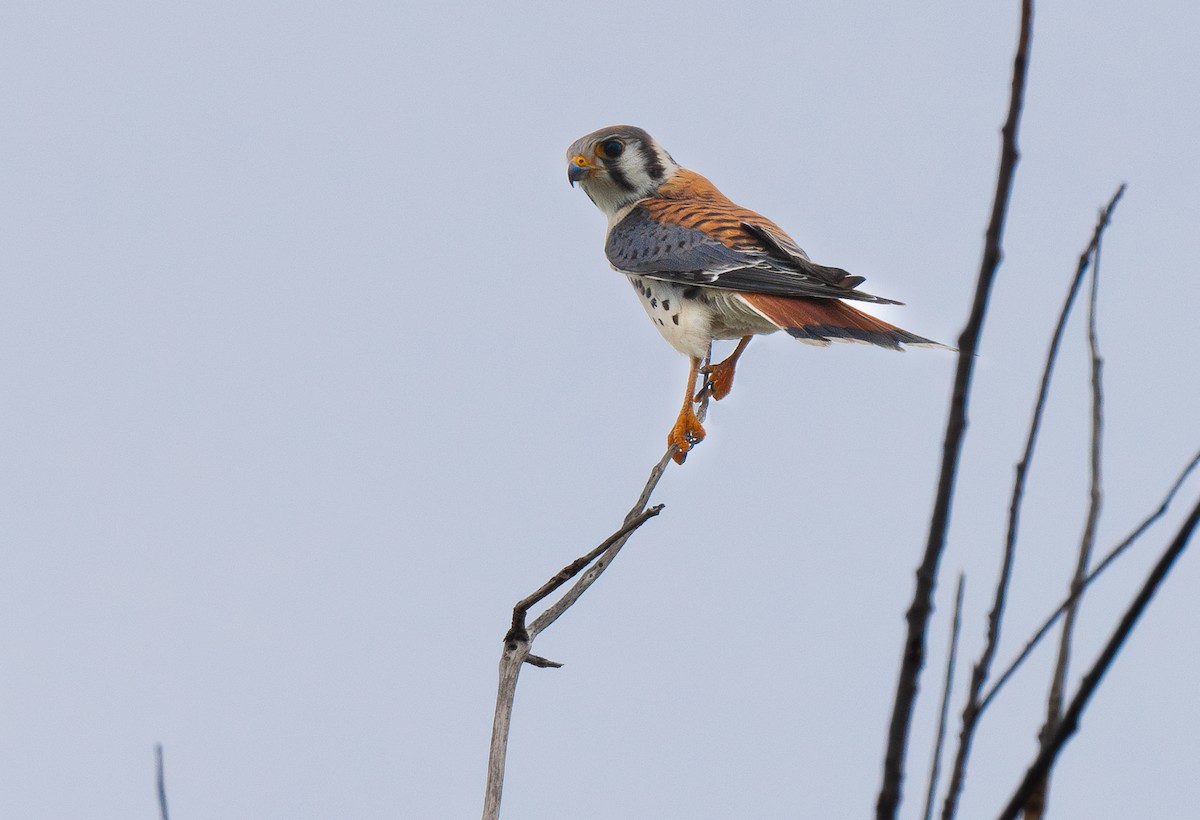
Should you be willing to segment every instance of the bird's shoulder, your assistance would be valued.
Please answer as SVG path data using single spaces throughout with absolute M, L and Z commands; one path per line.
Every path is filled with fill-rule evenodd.
M 736 204 L 725 195 L 707 178 L 693 171 L 682 169 L 658 187 L 654 194 L 636 203 L 629 215 L 683 228 L 700 231 L 727 247 L 743 251 L 770 252 L 762 236 L 764 232 L 778 244 L 795 253 L 804 255 L 799 246 L 776 223 L 759 213 Z
M 682 169 L 658 187 L 652 195 L 636 201 L 613 217 L 606 239 L 606 254 L 614 269 L 687 283 L 787 296 L 805 296 L 859 299 L 880 302 L 890 302 L 855 289 L 865 280 L 842 269 L 813 263 L 801 248 L 773 221 L 730 200 L 702 175 Z

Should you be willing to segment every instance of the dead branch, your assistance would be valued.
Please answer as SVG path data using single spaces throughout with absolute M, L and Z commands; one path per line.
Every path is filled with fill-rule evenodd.
M 1101 235 L 1098 230 L 1095 235 L 1088 317 L 1088 344 L 1090 361 L 1091 409 L 1089 471 L 1089 504 L 1075 568 L 1069 588 L 1072 601 L 1065 613 L 1059 648 L 1047 702 L 1046 720 L 1038 735 L 1042 741 L 1052 733 L 1060 718 L 1064 688 L 1068 670 L 1075 624 L 1094 545 L 1096 529 L 1102 504 L 1101 449 L 1103 426 L 1102 358 L 1099 353 L 1096 312 L 1101 255 Z M 1026 820 L 1040 820 L 1044 816 L 1049 783 L 1049 770 L 1032 793 L 1023 809 Z
M 924 662 L 926 630 L 932 607 L 938 566 L 944 549 L 956 474 L 967 423 L 968 398 L 975 359 L 991 288 L 1002 256 L 1001 239 L 1018 160 L 1017 133 L 1024 96 L 1032 28 L 1033 1 L 1022 0 L 1019 36 L 1013 66 L 1008 114 L 1002 130 L 1002 146 L 994 199 L 971 313 L 958 341 L 959 352 L 955 380 L 948 417 L 938 487 L 923 559 L 916 573 L 916 586 L 912 603 L 907 613 L 908 628 L 893 710 L 889 728 L 882 783 L 876 806 L 876 820 L 894 820 L 900 803 L 905 758 L 912 715 L 918 691 L 919 676 Z
M 923 816 L 926 820 L 930 820 L 933 810 L 948 717 L 950 700 L 957 657 L 964 594 L 965 576 L 960 572 L 957 586 L 947 660 L 936 736 L 928 781 L 926 800 Z
M 165 784 L 163 749 L 162 744 L 156 744 L 155 748 L 157 796 L 161 820 L 169 820 L 169 817 Z
M 519 641 L 530 642 L 536 633 L 531 636 L 526 628 L 525 622 L 529 608 L 543 600 L 589 565 L 598 557 L 609 549 L 619 540 L 625 539 L 650 518 L 658 515 L 665 506 L 660 504 L 641 512 L 635 516 L 626 520 L 622 527 L 593 550 L 577 559 L 565 567 L 538 590 L 514 606 L 512 626 L 505 638 L 506 645 Z M 543 659 L 530 656 L 525 660 L 533 665 L 558 667 L 562 665 L 551 662 L 542 663 Z
M 1032 414 L 1022 455 L 1016 466 L 1001 566 L 992 606 L 988 616 L 986 640 L 978 660 L 973 667 L 951 779 L 943 805 L 942 820 L 950 820 L 955 816 L 976 727 L 982 708 L 980 693 L 987 680 L 999 642 L 1013 565 L 1020 517 L 1028 471 L 1034 454 L 1049 393 L 1050 384 L 1067 321 L 1086 273 L 1090 266 L 1101 237 L 1126 187 L 1122 183 L 1101 213 L 1089 242 L 1080 255 L 1076 269 L 1057 320 L 1043 367 L 1039 389 Z
M 1040 781 L 1044 779 L 1068 739 L 1077 731 L 1080 717 L 1088 702 L 1150 601 L 1169 573 L 1176 560 L 1184 551 L 1194 530 L 1200 522 L 1200 501 L 1198 501 L 1174 538 L 1151 571 L 1136 597 L 1126 611 L 1100 655 L 1082 679 L 1078 690 L 1065 711 L 1053 734 L 1043 742 L 1037 756 L 1004 809 L 999 816 L 999 820 L 1014 820 Z
M 627 541 L 639 527 L 662 510 L 664 505 L 645 508 L 677 449 L 672 444 L 653 468 L 635 503 L 625 517 L 622 526 L 597 547 L 567 565 L 535 592 L 514 605 L 512 624 L 504 639 L 504 647 L 499 665 L 499 681 L 490 747 L 482 820 L 498 820 L 503 787 L 508 738 L 517 682 L 521 668 L 525 663 L 542 668 L 559 668 L 562 664 L 531 654 L 532 643 L 540 633 L 552 624 L 581 597 L 610 565 Z M 549 606 L 527 627 L 525 622 L 529 610 L 582 572 L 581 576 L 559 599 Z M 707 414 L 708 400 L 706 396 L 697 409 L 697 417 L 703 422 Z M 712 347 L 703 362 L 707 367 Z
M 502 793 L 508 738 L 517 682 L 521 668 L 525 663 L 544 668 L 558 668 L 562 664 L 530 654 L 532 643 L 538 634 L 571 606 L 611 563 L 616 554 L 637 528 L 661 511 L 662 505 L 639 512 L 601 545 L 567 567 L 536 592 L 514 606 L 513 625 L 505 638 L 499 669 L 499 681 L 490 750 L 483 820 L 498 820 Z M 595 562 L 575 586 L 526 629 L 524 621 L 528 607 L 545 597 L 589 563 L 595 558 Z M 669 450 L 652 472 L 648 485 L 656 485 L 671 454 Z M 590 559 L 565 577 L 561 577 L 584 559 Z
M 1174 498 L 1193 471 L 1200 463 L 1200 451 L 1198 451 L 1177 477 L 1157 509 L 1150 514 L 1107 554 L 1103 560 L 1090 572 L 1080 589 L 1080 593 L 1088 587 L 1121 555 L 1131 546 L 1159 519 L 1167 512 Z M 982 714 L 1032 651 L 1066 611 L 1078 593 L 1073 591 L 1043 623 L 979 702 L 977 714 Z

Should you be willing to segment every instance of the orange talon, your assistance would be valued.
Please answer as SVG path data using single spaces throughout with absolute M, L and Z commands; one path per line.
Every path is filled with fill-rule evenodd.
M 700 403 L 707 395 L 718 401 L 726 397 L 731 391 L 736 364 L 752 337 L 747 335 L 740 340 L 732 353 L 724 360 L 719 363 L 712 365 L 707 369 L 705 384 L 692 400 Z
M 672 457 L 676 463 L 683 464 L 689 451 L 697 444 L 705 438 L 706 433 L 689 402 L 682 410 L 667 439 L 668 446 L 676 446 L 676 451 Z
M 726 360 L 709 367 L 706 385 L 697 396 L 696 401 L 702 401 L 706 389 L 713 399 L 718 401 L 726 397 L 731 390 L 736 364 Z
M 700 358 L 691 358 L 689 375 L 683 403 L 680 413 L 667 438 L 668 446 L 677 448 L 671 457 L 678 464 L 683 464 L 687 454 L 693 446 L 705 438 L 705 431 L 692 406 L 692 395 L 701 364 Z

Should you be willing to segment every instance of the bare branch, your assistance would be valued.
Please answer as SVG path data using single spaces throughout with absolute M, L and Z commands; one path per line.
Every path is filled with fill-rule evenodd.
M 661 511 L 662 504 L 648 510 L 633 510 L 621 528 L 595 549 L 565 568 L 538 591 L 514 606 L 513 625 L 506 636 L 499 667 L 499 680 L 490 749 L 483 815 L 484 820 L 498 820 L 502 793 L 511 717 L 520 670 L 524 663 L 544 668 L 558 668 L 562 664 L 530 654 L 533 639 L 571 606 L 608 566 L 612 559 L 637 528 Z M 597 560 L 579 582 L 526 629 L 524 621 L 528 607 L 550 594 L 591 562 L 597 555 Z M 671 454 L 670 450 L 652 471 L 647 487 L 653 491 Z M 648 492 L 644 490 L 639 502 L 648 497 Z
M 529 629 L 529 637 L 531 641 L 542 631 L 555 621 L 572 605 L 576 602 L 604 571 L 635 530 L 648 519 L 655 516 L 663 509 L 663 505 L 658 505 L 641 513 L 623 525 L 621 529 L 606 541 L 607 546 L 598 557 L 572 588 L 534 620 Z
M 169 820 L 169 817 L 165 784 L 163 749 L 162 744 L 156 744 L 155 748 L 156 768 L 156 775 L 157 795 L 161 820 Z
M 1053 734 L 1042 745 L 1038 755 L 1028 769 L 1022 781 L 999 816 L 999 820 L 1014 820 L 1027 801 L 1029 796 L 1053 765 L 1066 742 L 1078 729 L 1079 720 L 1088 702 L 1150 601 L 1169 573 L 1175 561 L 1184 551 L 1194 530 L 1200 522 L 1200 502 L 1199 500 L 1148 576 L 1142 587 L 1120 621 L 1100 655 L 1082 679 L 1079 689 L 1065 711 Z
M 600 555 L 612 547 L 618 540 L 625 539 L 650 518 L 658 515 L 665 506 L 660 504 L 626 520 L 622 527 L 593 550 L 577 559 L 565 567 L 538 590 L 518 603 L 514 608 L 512 626 L 505 640 L 506 644 L 515 640 L 531 640 L 531 636 L 526 633 L 525 622 L 529 608 L 544 599 L 590 564 Z
M 600 576 L 619 552 L 637 525 L 633 523 L 641 516 L 650 517 L 657 514 L 657 510 L 661 510 L 661 504 L 647 515 L 643 511 L 677 448 L 672 444 L 653 469 L 639 497 L 625 518 L 624 535 L 620 529 L 611 539 L 610 544 L 576 583 L 560 600 L 546 609 L 529 627 L 530 641 L 561 616 Z M 708 401 L 706 397 L 697 410 L 697 416 L 702 422 L 706 416 Z M 710 351 L 703 364 L 707 366 L 711 353 L 711 344 Z
M 1158 508 L 1143 520 L 1129 535 L 1113 548 L 1086 578 L 1081 588 L 1080 593 L 1089 586 L 1121 555 L 1143 535 L 1152 525 L 1166 513 L 1174 498 L 1192 472 L 1200 463 L 1200 451 L 1198 451 L 1178 476 Z M 1078 593 L 1073 591 L 1043 623 L 980 701 L 978 713 L 983 712 L 1036 646 L 1066 611 Z
M 948 656 L 945 673 L 938 726 L 930 770 L 926 800 L 923 816 L 926 820 L 931 820 L 937 784 L 939 778 L 941 758 L 948 718 L 950 697 L 953 689 L 953 680 L 957 657 L 963 603 L 965 576 L 960 572 L 957 588 L 952 623 Z
M 505 637 L 499 668 L 499 681 L 490 748 L 482 820 L 498 820 L 504 780 L 508 738 L 517 682 L 524 663 L 543 668 L 559 668 L 562 664 L 531 654 L 532 641 L 576 602 L 610 565 L 624 545 L 639 527 L 662 510 L 664 505 L 645 508 L 677 449 L 672 444 L 653 468 L 635 504 L 627 514 L 621 527 L 597 547 L 565 567 L 538 590 L 514 606 L 512 625 Z M 576 583 L 526 627 L 525 622 L 529 608 L 547 597 L 586 568 Z M 706 396 L 695 412 L 702 422 L 707 414 L 708 400 Z M 711 345 L 703 363 L 706 367 L 711 356 Z
M 957 752 L 942 812 L 942 820 L 951 820 L 956 814 L 977 721 L 983 709 L 979 694 L 987 680 L 999 641 L 1015 553 L 1019 521 L 1028 471 L 1035 451 L 1051 381 L 1068 318 L 1101 236 L 1126 188 L 1122 184 L 1101 212 L 1089 243 L 1081 253 L 1072 280 L 1060 311 L 1047 353 L 1022 455 L 1016 466 L 1009 508 L 1009 515 L 1001 567 L 997 582 L 992 608 L 989 613 L 986 639 L 981 655 L 973 667 L 967 702 L 964 708 Z
M 1084 588 L 1091 584 L 1097 577 L 1127 549 L 1154 523 L 1165 514 L 1178 491 L 1192 472 L 1200 463 L 1200 451 L 1198 451 L 1177 478 L 1157 509 L 1132 531 L 1125 539 L 1112 549 L 1088 576 L 1084 584 Z M 1070 603 L 1070 598 L 1060 608 L 1060 612 L 1065 610 Z
M 540 668 L 560 668 L 564 665 L 558 662 L 552 661 L 548 659 L 530 654 L 525 657 L 524 662 Z
M 1053 732 L 1060 718 L 1064 687 L 1068 672 L 1074 628 L 1095 541 L 1095 533 L 1102 505 L 1101 449 L 1103 425 L 1102 359 L 1099 352 L 1096 312 L 1101 255 L 1101 233 L 1098 229 L 1094 236 L 1094 258 L 1092 266 L 1088 319 L 1088 342 L 1091 371 L 1090 477 L 1088 510 L 1079 548 L 1076 567 L 1069 588 L 1071 603 L 1066 610 L 1057 658 L 1047 701 L 1046 720 L 1039 734 L 1039 740 L 1043 740 Z M 1032 793 L 1023 809 L 1026 820 L 1040 820 L 1044 816 L 1049 784 L 1049 770 Z
M 506 642 L 499 665 L 499 681 L 489 755 L 483 814 L 483 820 L 498 820 L 504 780 L 508 739 L 517 682 L 521 669 L 530 653 L 529 640 L 519 639 Z
M 1024 95 L 1032 28 L 1033 0 L 1022 0 L 1019 38 L 1014 59 L 1008 114 L 1002 130 L 1002 146 L 994 199 L 972 309 L 958 342 L 959 352 L 955 381 L 947 422 L 938 487 L 923 559 L 916 573 L 916 586 L 912 603 L 907 613 L 908 628 L 888 737 L 882 783 L 876 806 L 876 820 L 894 820 L 900 803 L 905 757 L 912 714 L 918 691 L 919 675 L 924 662 L 926 627 L 932 610 L 938 565 L 944 549 L 956 474 L 967 423 L 968 398 L 975 359 L 991 288 L 1002 256 L 1001 239 L 1018 159 L 1017 132 Z

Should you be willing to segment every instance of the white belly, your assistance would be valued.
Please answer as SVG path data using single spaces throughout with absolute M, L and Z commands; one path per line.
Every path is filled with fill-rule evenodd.
M 700 289 L 694 287 L 688 288 L 672 283 L 636 275 L 627 275 L 649 317 L 666 341 L 683 354 L 698 358 L 703 358 L 713 337 L 713 309 L 707 298 L 701 299 Z M 683 295 L 688 290 L 688 299 Z
M 647 314 L 666 341 L 683 354 L 703 359 L 713 339 L 732 339 L 751 334 L 771 333 L 778 329 L 763 317 L 748 307 L 737 293 L 725 290 L 677 284 L 635 274 L 627 274 Z

